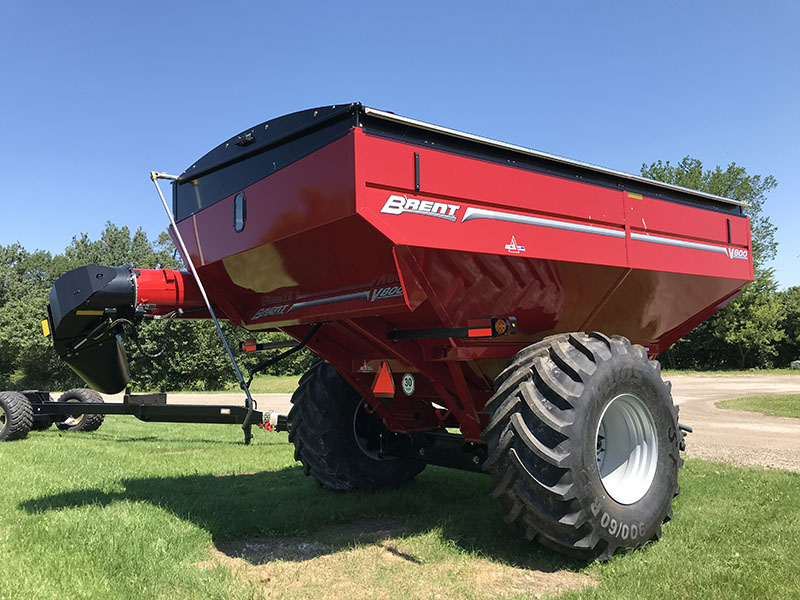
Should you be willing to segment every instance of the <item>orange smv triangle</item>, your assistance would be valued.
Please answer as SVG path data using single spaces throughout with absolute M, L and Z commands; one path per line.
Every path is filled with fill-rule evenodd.
M 395 395 L 395 387 L 392 375 L 388 365 L 386 361 L 382 361 L 381 366 L 372 387 L 372 391 L 375 397 L 380 398 L 393 398 Z

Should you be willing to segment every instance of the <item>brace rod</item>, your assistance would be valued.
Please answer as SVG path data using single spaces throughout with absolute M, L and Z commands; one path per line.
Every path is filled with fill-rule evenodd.
M 248 446 L 252 438 L 251 425 L 250 421 L 253 413 L 254 401 L 236 360 L 210 302 L 205 289 L 179 231 L 175 220 L 158 183 L 159 179 L 174 181 L 179 177 L 169 174 L 151 171 L 150 177 L 154 184 L 170 222 L 172 230 L 178 242 L 183 256 L 198 286 L 200 292 L 235 372 L 241 388 L 246 394 L 246 407 L 248 411 L 242 423 L 245 441 Z

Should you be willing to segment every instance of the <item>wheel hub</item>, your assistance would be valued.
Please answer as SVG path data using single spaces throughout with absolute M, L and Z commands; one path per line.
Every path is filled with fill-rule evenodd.
M 641 500 L 649 490 L 654 478 L 657 464 L 658 452 L 655 422 L 646 404 L 636 395 L 627 393 L 618 395 L 607 404 L 599 420 L 595 441 L 597 466 L 601 481 L 608 495 L 620 504 L 629 505 Z
M 70 427 L 78 426 L 84 419 L 87 415 L 81 415 L 76 417 L 72 416 L 68 417 L 67 419 L 63 421 L 63 425 Z M 79 400 L 75 399 L 71 399 L 67 402 L 80 402 Z
M 363 454 L 374 460 L 381 460 L 377 450 L 377 443 L 375 430 L 377 425 L 376 421 L 380 423 L 376 415 L 368 413 L 364 404 L 359 404 L 356 408 L 353 420 L 353 430 L 356 443 Z

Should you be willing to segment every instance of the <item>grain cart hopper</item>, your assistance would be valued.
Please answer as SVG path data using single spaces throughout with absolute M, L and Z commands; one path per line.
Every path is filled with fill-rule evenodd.
M 739 202 L 665 184 L 414 120 L 353 103 L 297 112 L 262 123 L 220 144 L 172 181 L 172 208 L 187 264 L 193 263 L 215 313 L 252 332 L 279 330 L 311 348 L 322 360 L 301 378 L 288 419 L 289 438 L 307 475 L 332 490 L 380 489 L 410 482 L 428 463 L 489 473 L 504 516 L 528 537 L 569 556 L 606 558 L 659 537 L 676 492 L 684 433 L 658 363 L 650 359 L 734 298 L 752 278 L 749 223 Z M 67 275 L 84 283 L 57 282 L 51 295 L 49 322 L 59 354 L 91 385 L 103 393 L 120 391 L 128 379 L 120 318 L 132 323 L 181 310 L 178 318 L 211 316 L 198 283 L 190 273 L 129 268 L 89 267 Z

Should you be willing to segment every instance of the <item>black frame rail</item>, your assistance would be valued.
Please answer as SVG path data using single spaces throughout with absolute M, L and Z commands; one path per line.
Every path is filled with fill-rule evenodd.
M 263 423 L 265 414 L 254 408 L 251 412 L 246 406 L 234 405 L 166 404 L 167 394 L 163 393 L 137 395 L 126 393 L 122 403 L 104 403 L 100 404 L 71 402 L 67 403 L 44 399 L 44 393 L 36 398 L 29 397 L 35 415 L 48 416 L 54 421 L 62 421 L 68 418 L 88 414 L 117 415 L 131 415 L 145 422 L 201 423 L 242 425 L 250 412 L 250 422 Z

